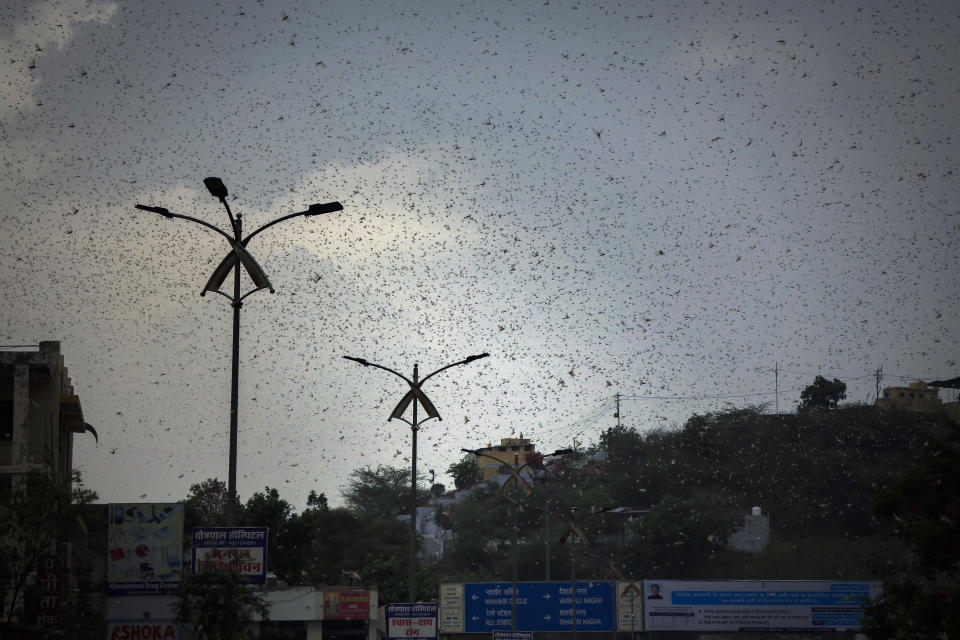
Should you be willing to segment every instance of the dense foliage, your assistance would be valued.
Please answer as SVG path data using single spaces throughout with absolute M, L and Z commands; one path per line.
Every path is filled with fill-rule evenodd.
M 269 607 L 262 591 L 250 588 L 246 577 L 231 569 L 212 564 L 196 573 L 188 572 L 183 574 L 181 588 L 175 596 L 174 608 L 177 620 L 193 629 L 197 637 L 206 640 L 239 640 L 252 637 L 249 633 L 251 623 L 258 620 L 269 620 Z
M 587 578 L 640 577 L 723 579 L 878 579 L 908 569 L 910 536 L 892 537 L 871 508 L 871 496 L 896 485 L 900 473 L 920 459 L 923 443 L 947 436 L 951 427 L 939 416 L 857 407 L 769 416 L 764 406 L 747 406 L 692 416 L 681 428 L 641 432 L 623 425 L 603 431 L 597 448 L 554 458 L 537 470 L 532 495 L 510 489 L 501 497 L 495 485 L 475 483 L 453 504 L 438 508 L 438 519 L 454 536 L 441 561 L 419 568 L 418 598 L 434 599 L 438 582 L 509 580 L 514 566 L 514 516 L 517 524 L 517 578 L 526 581 L 568 578 L 574 562 L 576 575 Z M 338 584 L 355 571 L 363 584 L 378 585 L 381 603 L 406 600 L 409 528 L 400 520 L 409 491 L 409 473 L 388 466 L 355 470 L 345 488 L 346 508 L 329 508 L 325 496 L 312 493 L 305 510 L 297 514 L 274 488 L 253 495 L 240 510 L 241 523 L 270 527 L 270 569 L 290 584 Z M 726 542 L 754 506 L 761 506 L 771 522 L 772 538 L 768 548 L 754 553 L 734 551 Z M 477 476 L 474 460 L 467 458 L 450 467 L 462 481 Z M 559 540 L 572 524 L 585 534 L 590 544 L 559 544 Z M 438 498 L 424 490 L 418 499 L 423 507 Z M 942 464 L 960 466 L 941 449 Z M 217 482 L 204 483 L 217 496 Z M 950 548 L 945 539 L 937 539 L 937 547 Z M 917 524 L 917 531 L 934 534 Z
M 884 583 L 884 593 L 868 608 L 866 630 L 874 640 L 896 640 L 915 637 L 948 638 L 960 637 L 960 430 L 954 429 L 946 438 L 928 442 L 920 463 L 907 470 L 901 478 L 876 498 L 876 513 L 891 525 L 893 534 L 902 539 L 911 551 L 910 564 L 901 571 L 890 573 Z
M 69 483 L 41 472 L 34 472 L 16 479 L 8 495 L 0 501 L 0 575 L 4 580 L 1 602 L 5 603 L 2 616 L 8 623 L 14 619 L 28 623 L 36 619 L 39 612 L 39 598 L 35 577 L 42 558 L 52 555 L 81 528 L 83 506 L 97 499 L 97 493 L 84 487 L 79 472 L 74 472 Z
M 846 384 L 837 379 L 830 381 L 818 375 L 812 384 L 802 390 L 799 408 L 802 411 L 836 409 L 840 400 L 846 399 Z

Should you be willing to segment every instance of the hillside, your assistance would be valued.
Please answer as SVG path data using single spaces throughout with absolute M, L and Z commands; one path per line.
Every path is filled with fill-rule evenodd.
M 906 550 L 872 515 L 872 497 L 918 460 L 925 442 L 947 435 L 953 427 L 938 416 L 858 406 L 796 415 L 764 415 L 758 407 L 692 416 L 680 430 L 642 433 L 626 428 L 612 428 L 602 435 L 600 447 L 608 453 L 606 461 L 579 466 L 574 459 L 544 473 L 547 481 L 534 485 L 534 494 L 520 499 L 518 571 L 521 581 L 545 579 L 544 504 L 549 500 L 552 514 L 550 542 L 552 579 L 570 576 L 569 549 L 557 545 L 571 507 L 577 507 L 577 523 L 589 536 L 591 544 L 576 551 L 577 576 L 605 578 L 619 571 L 631 578 L 877 579 L 906 562 Z M 507 580 L 512 574 L 512 505 L 505 499 L 480 493 L 444 515 L 454 530 L 455 550 L 439 565 L 439 580 Z M 756 553 L 732 551 L 724 543 L 754 505 L 770 517 L 771 545 Z M 603 511 L 611 507 L 629 507 L 646 513 L 624 516 Z

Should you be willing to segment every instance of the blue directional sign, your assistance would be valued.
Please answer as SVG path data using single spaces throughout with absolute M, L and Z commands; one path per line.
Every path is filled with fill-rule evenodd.
M 535 632 L 560 632 L 573 630 L 573 596 L 571 582 L 522 582 L 517 584 L 517 630 Z M 463 633 L 489 633 L 493 631 L 511 630 L 512 625 L 512 582 L 463 584 L 463 602 L 464 608 Z M 612 582 L 577 582 L 576 599 L 576 627 L 578 632 L 611 631 L 615 629 L 616 615 L 616 595 Z

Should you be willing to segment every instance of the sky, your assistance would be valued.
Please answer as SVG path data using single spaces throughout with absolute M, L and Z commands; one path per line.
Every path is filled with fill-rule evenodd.
M 679 428 L 691 414 L 766 403 L 768 411 L 794 412 L 801 391 L 817 374 L 847 382 L 847 402 L 873 403 L 878 369 L 884 386 L 958 376 L 960 209 L 956 136 L 960 135 L 960 11 L 954 1 L 892 2 L 543 1 L 120 2 L 7 2 L 0 10 L 0 147 L 5 167 L 0 177 L 0 346 L 59 340 L 86 419 L 100 435 L 75 439 L 75 464 L 103 502 L 178 501 L 205 478 L 227 479 L 232 315 L 225 297 L 198 294 L 227 249 L 225 239 L 199 225 L 134 209 L 149 204 L 229 228 L 227 214 L 201 180 L 221 176 L 247 231 L 313 203 L 341 201 L 343 212 L 286 221 L 259 234 L 248 246 L 277 289 L 245 298 L 241 316 L 238 488 L 241 501 L 269 485 L 299 509 L 312 489 L 341 504 L 340 491 L 357 467 L 410 464 L 411 430 L 388 415 L 407 389 L 401 378 L 342 359 L 357 356 L 413 376 L 488 351 L 491 357 L 441 372 L 423 387 L 443 418 L 421 425 L 417 467 L 452 487 L 446 468 L 467 449 L 523 434 L 544 450 L 594 442 L 618 420 L 641 431 Z

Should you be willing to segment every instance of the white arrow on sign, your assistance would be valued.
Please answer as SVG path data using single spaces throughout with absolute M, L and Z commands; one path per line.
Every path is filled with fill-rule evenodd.
M 470 597 L 474 600 L 480 599 L 479 598 L 478 594 L 474 594 Z
M 549 593 L 544 593 L 542 597 L 549 600 L 551 596 Z
M 548 615 L 545 615 L 543 619 L 548 621 L 552 618 L 551 617 L 548 613 Z
M 472 620 L 476 622 L 479 618 L 478 616 L 474 615 L 472 618 Z

